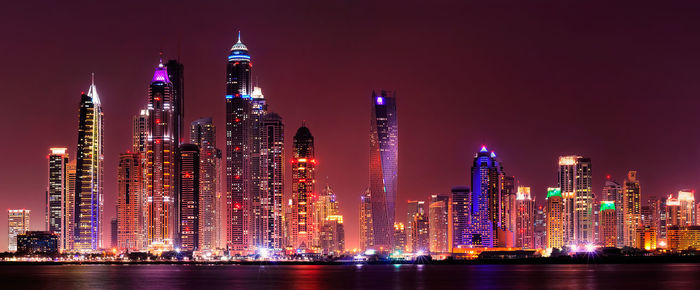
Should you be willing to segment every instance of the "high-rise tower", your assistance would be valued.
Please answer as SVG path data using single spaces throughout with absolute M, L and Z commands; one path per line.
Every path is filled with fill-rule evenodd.
M 622 247 L 624 243 L 624 211 L 622 210 L 623 200 L 623 195 L 622 186 L 617 182 L 611 179 L 608 175 L 604 184 L 602 195 L 603 199 L 610 202 L 614 202 L 616 210 L 614 212 L 616 216 L 615 219 L 616 224 L 615 229 L 616 246 Z M 603 233 L 603 231 L 601 230 L 598 232 Z
M 100 101 L 93 78 L 92 83 L 87 94 L 82 93 L 79 111 L 79 126 L 77 150 L 75 193 L 75 212 L 74 249 L 82 251 L 89 251 L 96 250 L 102 247 L 102 239 L 103 233 L 102 220 L 104 200 L 103 193 L 103 162 L 104 158 L 103 143 L 103 114 Z
M 67 152 L 67 148 L 50 148 L 48 178 L 48 185 L 46 201 L 46 212 L 47 230 L 59 236 L 59 248 L 64 250 L 67 246 L 66 215 L 65 200 L 68 195 L 68 189 L 67 166 L 69 161 Z
M 530 187 L 518 187 L 518 189 L 515 206 L 516 225 L 515 232 L 515 246 L 530 249 L 535 248 L 534 241 L 534 230 L 535 200 L 531 198 L 531 194 Z
M 546 211 L 547 219 L 546 226 L 547 248 L 561 248 L 565 245 L 564 236 L 564 230 L 565 228 L 563 216 L 564 212 L 564 200 L 560 188 L 548 188 L 547 193 L 547 206 Z
M 197 145 L 200 149 L 199 198 L 199 250 L 212 250 L 221 247 L 218 237 L 220 231 L 225 230 L 219 227 L 218 218 L 223 210 L 217 197 L 220 191 L 219 184 L 221 169 L 221 150 L 216 147 L 216 128 L 213 124 L 211 118 L 201 118 L 191 123 L 190 136 L 190 143 Z
M 366 189 L 362 194 L 360 198 L 360 210 L 359 214 L 360 218 L 360 248 L 363 250 L 374 249 L 374 244 L 373 225 L 371 193 L 369 189 Z
M 559 158 L 558 177 L 558 182 L 564 201 L 564 242 L 567 244 L 586 244 L 594 242 L 594 224 L 592 183 L 591 162 L 591 158 L 584 158 L 580 156 L 563 156 Z
M 274 113 L 268 113 L 262 117 L 260 128 L 260 151 L 259 149 L 260 158 L 259 173 L 260 171 L 259 193 L 260 224 L 258 234 L 260 243 L 256 245 L 266 248 L 271 248 L 280 249 L 284 247 L 283 236 L 283 220 L 282 216 L 283 212 L 284 176 L 285 159 L 284 154 L 284 126 L 281 117 Z
M 641 224 L 641 197 L 640 184 L 637 178 L 637 171 L 629 171 L 626 179 L 623 185 L 623 204 L 622 209 L 624 212 L 624 245 L 634 247 L 636 243 L 636 230 Z
M 119 160 L 117 180 L 117 243 L 116 247 L 123 250 L 139 251 L 145 248 L 145 221 L 143 212 L 144 208 L 143 173 L 142 158 L 140 153 L 122 153 Z
M 293 139 L 293 143 L 294 149 L 292 163 L 292 173 L 293 225 L 292 234 L 294 238 L 293 246 L 296 248 L 311 248 L 315 226 L 313 222 L 312 209 L 312 205 L 316 197 L 315 188 L 315 167 L 316 163 L 314 151 L 314 140 L 313 136 L 307 127 L 302 125 L 297 131 Z
M 178 227 L 180 249 L 187 251 L 195 251 L 199 249 L 200 229 L 200 213 L 199 206 L 200 198 L 199 194 L 200 186 L 200 150 L 198 146 L 193 144 L 182 144 L 178 150 L 178 159 L 180 163 L 179 186 L 178 198 L 179 210 L 179 229 Z
M 471 203 L 471 224 L 470 231 L 472 235 L 474 246 L 483 247 L 492 247 L 499 243 L 497 238 L 499 229 L 502 229 L 501 217 L 503 212 L 501 210 L 501 198 L 499 182 L 503 173 L 503 169 L 497 160 L 494 152 L 489 152 L 484 145 L 475 156 L 471 170 L 471 182 L 472 186 Z
M 252 116 L 252 89 L 251 74 L 252 66 L 247 48 L 241 41 L 239 32 L 238 42 L 232 48 L 228 57 L 226 87 L 226 168 L 225 172 L 226 176 L 227 224 L 226 222 L 227 248 L 240 252 L 248 250 L 250 242 L 250 214 L 252 205 L 251 196 L 251 170 L 250 165 L 252 138 L 250 125 Z
M 397 195 L 398 147 L 398 126 L 395 93 L 385 91 L 381 91 L 379 95 L 372 91 L 371 101 L 370 154 L 369 176 L 372 207 L 374 246 L 378 249 L 393 249 L 393 227 L 395 219 L 395 206 Z
M 176 197 L 178 176 L 176 154 L 179 142 L 176 124 L 177 113 L 174 86 L 169 77 L 167 69 L 164 65 L 161 55 L 161 61 L 156 68 L 149 87 L 147 113 L 146 168 L 146 182 L 147 243 L 149 247 L 156 248 L 172 249 L 175 241 L 177 230 L 177 208 Z

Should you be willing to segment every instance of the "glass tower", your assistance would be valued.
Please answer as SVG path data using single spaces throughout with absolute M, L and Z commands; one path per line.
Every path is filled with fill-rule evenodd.
M 389 250 L 393 248 L 393 227 L 395 220 L 395 206 L 397 195 L 398 147 L 398 126 L 395 93 L 385 91 L 381 91 L 379 95 L 372 91 L 371 102 L 370 152 L 369 176 L 372 207 L 374 245 L 377 250 L 384 249 Z

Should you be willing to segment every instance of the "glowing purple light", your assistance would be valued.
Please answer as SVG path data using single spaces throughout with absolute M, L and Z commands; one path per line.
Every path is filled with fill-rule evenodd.
M 155 82 L 160 82 L 171 83 L 167 74 L 167 70 L 163 67 L 159 67 L 157 68 L 156 69 L 154 75 L 152 79 L 152 83 Z
M 382 105 L 384 104 L 383 99 L 383 97 L 377 97 L 376 100 L 376 104 L 378 105 Z

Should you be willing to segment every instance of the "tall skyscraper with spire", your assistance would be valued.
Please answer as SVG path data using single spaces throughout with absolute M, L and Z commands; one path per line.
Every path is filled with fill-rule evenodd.
M 313 221 L 313 203 L 316 197 L 315 188 L 315 168 L 316 162 L 314 152 L 314 138 L 310 131 L 306 126 L 302 125 L 297 131 L 293 139 L 294 153 L 292 161 L 292 169 L 293 225 L 292 234 L 294 238 L 293 247 L 300 249 L 310 249 L 313 245 L 313 235 L 316 226 Z
M 379 95 L 373 91 L 371 97 L 371 110 L 369 179 L 372 205 L 373 231 L 374 246 L 377 250 L 384 249 L 389 250 L 393 248 L 393 227 L 395 220 L 395 207 L 397 195 L 398 175 L 398 127 L 395 92 L 381 91 Z
M 102 224 L 104 199 L 103 192 L 103 162 L 104 158 L 103 143 L 103 114 L 100 100 L 96 88 L 93 74 L 93 80 L 87 94 L 82 93 L 79 111 L 79 125 L 77 151 L 75 197 L 75 212 L 74 249 L 82 251 L 89 251 L 96 250 L 102 247 L 103 228 Z
M 147 111 L 146 149 L 146 193 L 147 243 L 149 247 L 156 248 L 172 249 L 175 244 L 178 225 L 177 219 L 178 215 L 176 198 L 178 173 L 176 165 L 176 154 L 179 144 L 177 137 L 176 119 L 178 115 L 175 100 L 176 95 L 174 86 L 170 79 L 167 69 L 163 63 L 162 54 L 159 64 L 156 68 L 149 87 Z
M 250 234 L 250 214 L 252 205 L 251 196 L 251 166 L 252 138 L 250 125 L 252 117 L 252 87 L 251 76 L 252 64 L 247 48 L 241 41 L 239 31 L 238 42 L 234 44 L 228 57 L 226 87 L 226 171 L 227 227 L 226 232 L 228 249 L 239 252 L 246 251 L 251 241 Z

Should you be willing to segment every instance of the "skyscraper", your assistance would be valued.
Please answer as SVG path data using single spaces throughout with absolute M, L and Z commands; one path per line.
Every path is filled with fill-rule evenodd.
M 594 242 L 594 226 L 592 182 L 591 162 L 590 158 L 584 158 L 580 156 L 563 156 L 559 158 L 558 177 L 558 185 L 561 191 L 564 201 L 564 243 L 569 244 L 588 244 Z
M 548 188 L 547 193 L 547 248 L 561 248 L 565 245 L 564 238 L 565 233 L 564 232 L 564 200 L 560 188 Z
M 547 228 L 546 219 L 547 221 L 546 212 L 546 206 L 538 205 L 534 212 L 534 249 L 542 249 L 547 248 Z
M 226 181 L 227 219 L 226 231 L 227 248 L 237 252 L 247 251 L 250 243 L 250 214 L 252 205 L 251 196 L 251 154 L 252 138 L 250 125 L 252 116 L 252 89 L 251 74 L 252 66 L 247 48 L 241 41 L 239 32 L 238 42 L 231 49 L 227 62 L 226 103 Z
M 74 159 L 67 164 L 66 173 L 67 178 L 66 185 L 67 186 L 66 195 L 64 202 L 65 215 L 64 220 L 64 243 L 65 249 L 74 249 L 74 234 L 76 229 L 75 224 L 75 198 L 76 188 L 75 190 L 76 182 L 76 160 Z
M 450 217 L 449 207 L 450 205 L 450 197 L 447 195 L 431 195 L 431 202 L 429 206 L 429 215 L 428 222 L 429 220 L 430 253 L 447 253 L 450 249 L 450 244 L 449 237 L 451 236 L 449 231 Z
M 331 254 L 338 255 L 343 253 L 345 249 L 345 239 L 343 221 L 343 215 L 328 215 L 325 221 L 322 225 L 320 243 L 320 247 L 324 254 Z
M 615 211 L 616 217 L 616 234 L 615 234 L 617 241 L 615 246 L 621 247 L 624 243 L 624 211 L 622 210 L 623 200 L 623 196 L 622 186 L 617 182 L 611 179 L 608 175 L 604 184 L 602 195 L 605 200 L 614 202 L 617 210 Z
M 406 242 L 408 247 L 406 247 L 408 252 L 414 252 L 413 248 L 415 236 L 413 235 L 414 231 L 414 220 L 415 216 L 419 213 L 427 214 L 427 210 L 426 208 L 425 201 L 409 200 L 407 203 L 407 224 L 406 229 L 407 235 L 406 233 L 407 238 Z
M 696 225 L 695 220 L 695 207 L 694 192 L 687 190 L 680 190 L 676 199 L 670 194 L 666 202 L 666 207 L 668 215 L 668 226 L 678 226 L 682 227 Z
M 530 249 L 535 248 L 534 239 L 534 226 L 535 202 L 531 197 L 530 187 L 518 187 L 518 189 L 515 206 L 516 227 L 515 228 L 515 246 Z
M 202 118 L 192 122 L 190 128 L 190 143 L 197 145 L 200 149 L 199 198 L 199 250 L 212 250 L 220 247 L 218 236 L 218 232 L 225 229 L 218 227 L 218 217 L 222 209 L 218 200 L 217 196 L 220 192 L 219 183 L 221 172 L 221 150 L 216 147 L 216 128 L 213 124 L 211 118 Z
M 314 225 L 312 213 L 313 203 L 316 197 L 315 190 L 315 167 L 316 163 L 314 151 L 314 140 L 313 136 L 307 127 L 301 126 L 297 131 L 293 139 L 294 150 L 292 162 L 292 187 L 293 209 L 293 226 L 292 233 L 294 242 L 293 246 L 298 249 L 307 249 L 312 247 L 313 237 L 313 233 L 317 225 Z
M 103 114 L 100 101 L 93 78 L 92 83 L 87 94 L 82 94 L 80 103 L 79 116 L 75 192 L 75 212 L 74 249 L 81 251 L 89 251 L 96 250 L 102 247 L 103 239 L 103 207 L 104 203 L 103 188 L 103 162 L 104 158 L 103 141 Z
M 260 167 L 260 220 L 261 224 L 260 229 L 261 242 L 260 246 L 268 248 L 280 249 L 287 245 L 284 243 L 283 216 L 282 218 L 284 202 L 283 196 L 284 192 L 284 169 L 285 165 L 284 144 L 284 126 L 281 118 L 278 114 L 272 113 L 267 113 L 262 119 L 260 127 Z M 253 99 L 262 99 L 262 97 L 256 97 Z
M 624 211 L 624 245 L 634 247 L 636 243 L 636 230 L 641 224 L 641 201 L 640 184 L 637 178 L 637 171 L 629 171 L 623 186 L 623 206 L 622 210 Z
M 496 240 L 498 236 L 498 232 L 501 227 L 501 198 L 499 181 L 503 171 L 502 168 L 495 158 L 496 156 L 494 152 L 489 153 L 485 145 L 480 150 L 475 156 L 471 170 L 471 182 L 472 186 L 471 203 L 471 216 L 470 229 L 473 241 L 472 245 L 476 247 L 485 247 L 489 248 L 500 243 Z
M 122 250 L 139 251 L 145 248 L 145 221 L 143 212 L 144 206 L 145 191 L 142 189 L 144 188 L 142 158 L 140 153 L 121 153 L 119 161 L 117 179 L 118 188 L 117 189 L 117 248 Z
M 146 163 L 146 181 L 147 243 L 149 247 L 154 248 L 173 249 L 177 232 L 177 205 L 176 198 L 178 177 L 176 153 L 179 145 L 177 122 L 177 118 L 181 117 L 177 111 L 177 98 L 174 86 L 169 77 L 168 70 L 165 66 L 161 55 L 160 63 L 156 68 L 149 87 L 147 114 L 148 118 L 147 122 Z
M 316 198 L 312 205 L 312 211 L 313 223 L 317 225 L 317 229 L 313 234 L 315 242 L 318 247 L 324 249 L 321 242 L 323 231 L 325 229 L 324 225 L 328 220 L 328 216 L 339 216 L 338 204 L 336 200 L 336 197 L 331 187 L 327 184 L 321 192 Z
M 397 251 L 402 251 L 400 252 L 406 251 L 406 236 L 405 227 L 404 223 L 396 222 L 395 221 L 394 228 L 394 245 L 395 243 L 394 250 Z
M 67 166 L 69 161 L 67 152 L 67 148 L 50 148 L 48 178 L 48 184 L 46 202 L 46 223 L 47 231 L 56 234 L 59 238 L 59 249 L 64 249 L 67 247 L 66 238 L 66 204 L 65 200 L 68 194 L 68 189 Z
M 600 217 L 599 234 L 600 242 L 603 246 L 608 247 L 617 247 L 617 213 L 614 201 L 601 201 L 600 212 Z
M 359 214 L 360 220 L 360 248 L 363 250 L 374 249 L 374 244 L 373 225 L 371 193 L 369 189 L 366 189 L 362 194 L 360 198 L 360 210 Z
M 18 209 L 14 210 L 10 209 L 8 212 L 8 251 L 12 252 L 17 251 L 17 235 L 23 234 L 29 230 L 30 222 L 30 210 L 22 209 Z
M 452 191 L 452 248 L 462 248 L 472 245 L 472 237 L 469 230 L 471 218 L 471 201 L 469 188 L 465 186 L 452 187 L 451 193 Z
M 369 172 L 370 190 L 372 197 L 372 211 L 374 239 L 374 246 L 378 249 L 393 249 L 393 226 L 395 219 L 395 206 L 397 195 L 398 147 L 398 126 L 395 93 L 383 91 L 378 95 L 373 91 L 371 97 L 372 107 L 370 133 L 370 159 Z
M 430 249 L 429 221 L 429 217 L 423 212 L 419 212 L 413 217 L 413 221 L 412 236 L 413 237 L 412 244 L 413 253 L 419 254 L 424 253 L 429 253 Z
M 199 157 L 200 150 L 198 146 L 194 144 L 182 144 L 178 150 L 178 159 L 180 163 L 179 186 L 178 202 L 179 206 L 179 227 L 178 232 L 179 234 L 180 248 L 185 251 L 195 251 L 199 249 L 200 227 L 200 213 L 199 204 L 200 198 L 199 194 L 200 186 L 200 155 Z

